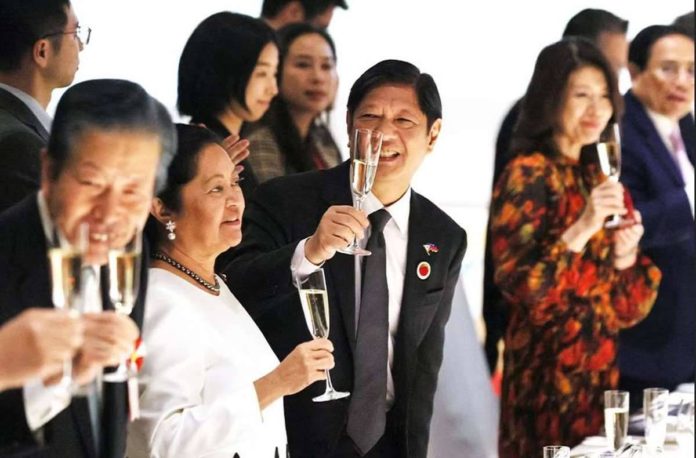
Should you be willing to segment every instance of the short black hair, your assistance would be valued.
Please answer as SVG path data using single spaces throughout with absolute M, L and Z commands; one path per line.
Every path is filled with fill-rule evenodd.
M 674 26 L 694 38 L 696 23 L 695 25 L 695 21 L 694 10 L 684 14 L 677 17 L 672 24 Z
M 16 70 L 20 67 L 22 59 L 31 49 L 36 41 L 50 34 L 62 31 L 67 23 L 67 10 L 70 6 L 70 0 L 0 0 L 0 71 L 7 72 Z M 51 41 L 58 51 L 60 48 L 61 40 L 56 39 Z
M 245 93 L 247 85 L 262 50 L 269 42 L 277 45 L 274 31 L 262 21 L 245 15 L 228 12 L 219 12 L 205 19 L 196 28 L 186 43 L 179 62 L 178 79 L 178 95 L 177 106 L 180 113 L 191 116 L 197 122 L 208 122 L 213 120 L 228 107 L 233 100 L 246 109 Z
M 351 119 L 353 114 L 366 95 L 375 88 L 391 84 L 398 85 L 404 85 L 412 87 L 416 92 L 420 109 L 427 116 L 427 124 L 428 130 L 436 120 L 442 118 L 442 104 L 439 92 L 434 80 L 429 74 L 423 73 L 413 64 L 399 60 L 385 60 L 376 64 L 363 73 L 355 82 L 350 91 L 347 104 L 348 115 Z
M 539 55 L 527 91 L 522 100 L 520 114 L 512 137 L 512 150 L 516 153 L 540 152 L 549 156 L 558 155 L 558 149 L 553 140 L 553 136 L 557 127 L 566 89 L 571 73 L 583 67 L 594 67 L 602 71 L 606 80 L 613 113 L 606 129 L 611 129 L 610 125 L 620 119 L 623 109 L 623 100 L 619 91 L 616 73 L 596 45 L 587 39 L 571 36 L 544 48 Z
M 142 132 L 155 135 L 160 139 L 161 154 L 157 176 L 157 187 L 164 183 L 166 168 L 172 156 L 175 143 L 175 134 L 171 118 L 164 106 L 150 95 L 139 85 L 130 81 L 115 79 L 96 79 L 78 83 L 67 90 L 58 103 L 46 152 L 52 163 L 52 172 L 51 179 L 55 179 L 61 174 L 82 134 L 91 130 Z
M 621 18 L 608 11 L 600 9 L 591 9 L 587 8 L 579 12 L 571 18 L 567 24 L 562 36 L 565 38 L 571 36 L 583 37 L 595 42 L 598 40 L 600 34 L 604 32 L 626 34 L 628 27 L 628 21 Z
M 331 6 L 340 7 L 344 9 L 348 9 L 347 3 L 343 0 L 301 0 L 304 9 L 305 15 L 305 21 L 310 21 L 323 13 Z
M 345 0 L 299 0 L 305 12 L 305 20 L 309 20 L 322 13 L 330 6 L 336 6 L 344 9 L 348 9 L 348 6 Z M 276 17 L 282 9 L 284 7 L 289 3 L 296 0 L 264 0 L 262 6 L 261 17 L 271 19 Z
M 203 127 L 189 124 L 175 124 L 177 141 L 176 146 L 176 151 L 166 170 L 166 180 L 156 196 L 161 199 L 165 208 L 175 212 L 182 211 L 182 188 L 194 179 L 198 172 L 198 161 L 200 154 L 205 147 L 212 144 L 222 145 L 221 140 L 218 136 L 208 129 Z M 157 219 L 150 215 L 146 224 L 145 233 L 152 246 L 156 246 L 160 240 L 160 231 Z
M 630 64 L 634 64 L 640 71 L 644 71 L 650 58 L 653 45 L 662 38 L 669 35 L 681 35 L 693 40 L 695 39 L 680 28 L 669 25 L 654 25 L 646 27 L 642 30 L 634 37 L 629 46 L 628 60 Z

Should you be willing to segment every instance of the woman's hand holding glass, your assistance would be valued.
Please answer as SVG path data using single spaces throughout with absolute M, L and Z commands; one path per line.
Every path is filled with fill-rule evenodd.
M 633 265 L 637 259 L 638 245 L 643 235 L 644 231 L 641 214 L 638 210 L 633 210 L 633 218 L 636 222 L 629 226 L 624 226 L 617 229 L 614 234 L 614 267 L 620 270 L 624 269 Z

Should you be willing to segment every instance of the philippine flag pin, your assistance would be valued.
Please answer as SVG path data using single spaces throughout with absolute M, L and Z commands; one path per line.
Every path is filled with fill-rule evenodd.
M 431 267 L 429 263 L 425 261 L 421 261 L 417 266 L 417 274 L 418 278 L 422 280 L 426 280 L 430 276 L 431 272 Z

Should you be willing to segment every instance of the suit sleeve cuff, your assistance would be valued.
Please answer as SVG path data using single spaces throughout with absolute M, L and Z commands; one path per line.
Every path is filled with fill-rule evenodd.
M 308 238 L 306 238 L 299 242 L 296 247 L 291 260 L 291 274 L 293 279 L 298 277 L 303 279 L 323 266 L 324 263 L 317 265 L 314 264 L 305 257 L 304 252 L 305 244 Z
M 52 386 L 45 386 L 40 378 L 36 378 L 27 383 L 23 389 L 23 394 L 27 424 L 32 431 L 36 431 L 43 426 L 70 404 L 71 394 L 68 389 L 59 384 Z

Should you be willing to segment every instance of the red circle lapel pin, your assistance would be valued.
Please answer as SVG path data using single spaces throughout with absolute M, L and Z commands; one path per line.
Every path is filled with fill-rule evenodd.
M 431 272 L 431 267 L 429 263 L 425 261 L 421 261 L 417 266 L 417 274 L 418 278 L 422 280 L 426 280 L 430 276 Z

